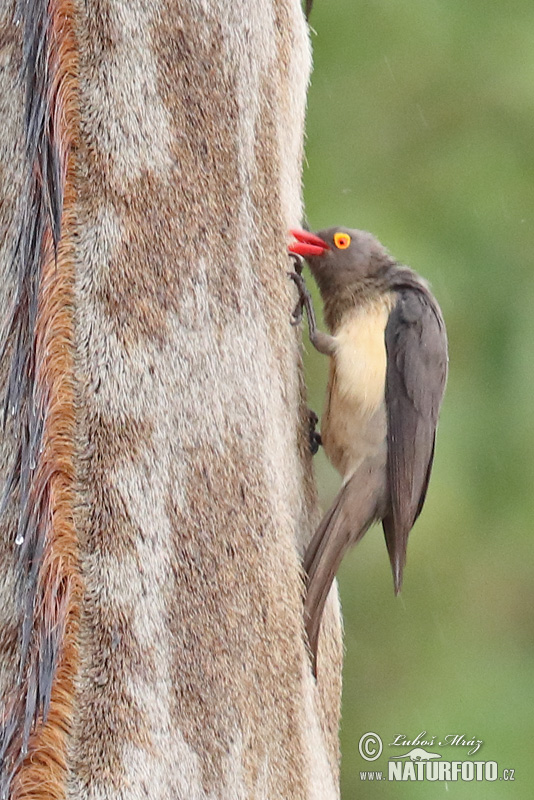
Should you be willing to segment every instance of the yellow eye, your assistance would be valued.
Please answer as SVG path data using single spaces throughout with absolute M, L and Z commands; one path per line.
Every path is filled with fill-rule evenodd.
M 345 233 L 338 232 L 334 234 L 334 243 L 338 249 L 347 249 L 350 245 L 351 241 L 351 237 Z

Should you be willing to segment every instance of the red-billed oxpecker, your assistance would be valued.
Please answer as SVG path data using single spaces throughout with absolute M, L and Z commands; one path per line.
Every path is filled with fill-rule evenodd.
M 447 337 L 441 311 L 426 282 L 408 267 L 398 264 L 370 233 L 344 228 L 331 228 L 314 234 L 301 230 L 291 230 L 296 241 L 288 246 L 291 253 L 305 257 L 324 301 L 324 316 L 330 335 L 316 329 L 311 300 L 300 274 L 292 274 L 301 294 L 300 307 L 307 307 L 311 341 L 318 351 L 330 357 L 330 374 L 320 436 L 327 456 L 343 478 L 342 488 L 319 526 L 305 554 L 304 565 L 307 576 L 305 620 L 315 670 L 318 637 L 323 608 L 336 572 L 348 548 L 358 542 L 373 522 L 381 520 L 393 572 L 395 592 L 400 592 L 406 556 L 408 535 L 422 509 L 430 477 L 439 412 L 447 376 Z

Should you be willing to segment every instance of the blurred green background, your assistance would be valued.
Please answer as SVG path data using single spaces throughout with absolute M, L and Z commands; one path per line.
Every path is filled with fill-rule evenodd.
M 534 4 L 529 0 L 505 3 L 457 0 L 316 0 L 311 19 L 315 66 L 310 90 L 304 183 L 308 220 L 312 230 L 339 223 L 372 231 L 395 256 L 429 278 L 447 321 L 450 344 L 450 376 L 439 430 L 435 468 L 425 509 L 410 538 L 402 597 L 394 599 L 389 563 L 381 530 L 375 527 L 346 559 L 339 574 L 346 633 L 342 733 L 342 798 L 533 798 L 534 794 L 534 565 L 533 556 L 534 484 L 534 267 Z M 496 760 L 501 768 L 515 768 L 514 783 L 371 783 L 360 781 L 360 770 L 387 769 L 388 745 L 398 733 L 412 738 L 423 731 L 438 738 L 457 733 L 485 741 L 475 759 Z M 307 345 L 307 370 L 311 408 L 321 411 L 327 374 L 327 362 Z M 315 460 L 323 507 L 328 507 L 341 481 L 321 453 Z M 358 739 L 369 730 L 380 734 L 385 744 L 383 757 L 369 765 L 358 755 Z M 468 759 L 462 747 L 438 748 L 446 760 Z

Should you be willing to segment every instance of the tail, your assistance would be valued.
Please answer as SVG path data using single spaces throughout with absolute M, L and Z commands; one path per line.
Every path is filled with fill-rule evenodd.
M 392 514 L 388 514 L 382 521 L 383 529 L 393 574 L 395 595 L 399 594 L 402 588 L 403 574 L 406 561 L 408 535 L 412 527 L 395 525 L 395 521 Z
M 383 481 L 383 476 L 363 468 L 355 473 L 340 490 L 331 507 L 322 520 L 307 549 L 304 560 L 304 567 L 307 577 L 307 592 L 304 605 L 304 616 L 314 675 L 316 675 L 318 639 L 324 606 L 337 571 L 347 550 L 361 539 L 377 516 L 377 500 Z

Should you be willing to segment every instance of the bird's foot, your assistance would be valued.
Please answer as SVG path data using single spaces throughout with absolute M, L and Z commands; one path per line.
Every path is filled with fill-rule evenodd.
M 320 432 L 315 431 L 318 423 L 318 416 L 313 410 L 309 409 L 308 411 L 309 421 L 309 438 L 310 448 L 312 456 L 316 455 L 322 443 Z
M 290 258 L 294 260 L 294 272 L 301 277 L 303 268 L 304 260 L 303 256 L 295 253 L 290 252 L 288 254 Z
M 300 298 L 291 314 L 291 326 L 298 326 L 302 322 L 303 316 L 303 304 Z M 291 276 L 292 276 L 292 273 L 287 273 Z
M 309 311 L 312 306 L 311 296 L 307 288 L 303 277 L 302 276 L 303 260 L 302 256 L 296 254 L 290 253 L 290 257 L 294 260 L 294 270 L 288 272 L 288 276 L 293 280 L 297 287 L 299 294 L 299 298 L 291 316 L 291 324 L 295 326 L 302 322 L 304 309 L 305 307 L 309 317 Z

